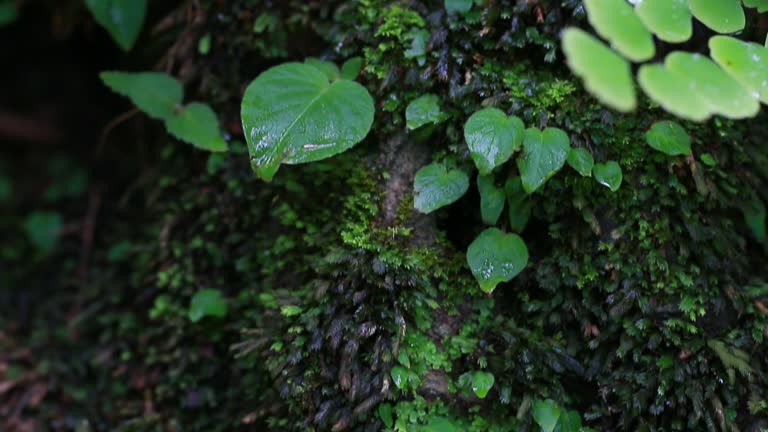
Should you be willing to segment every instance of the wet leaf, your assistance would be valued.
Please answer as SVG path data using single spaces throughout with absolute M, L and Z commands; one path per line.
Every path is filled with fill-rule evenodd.
M 85 3 L 97 22 L 108 31 L 117 44 L 123 49 L 127 51 L 131 49 L 135 43 L 141 31 L 146 14 L 147 0 L 86 0 Z
M 496 228 L 486 228 L 469 246 L 467 252 L 467 262 L 482 291 L 489 293 L 493 291 L 499 283 L 510 281 L 524 269 L 529 259 L 528 250 L 523 240 L 516 234 L 507 234 Z
M 587 12 L 589 22 L 600 36 L 609 41 L 614 49 L 632 61 L 639 62 L 650 59 L 655 54 L 655 48 L 653 37 L 627 1 L 623 0 L 584 0 L 584 6 Z
M 617 162 L 613 161 L 607 161 L 609 162 L 595 164 L 593 171 L 593 177 L 601 184 L 607 187 L 614 192 L 618 190 L 622 182 L 623 177 L 621 168 Z
M 715 63 L 708 58 L 699 54 L 692 54 L 678 51 L 668 55 L 665 60 L 665 65 L 670 71 L 687 78 L 697 94 L 709 107 L 712 112 L 730 118 L 737 119 L 755 116 L 759 110 L 759 104 L 757 98 L 749 92 Z
M 227 304 L 220 291 L 212 289 L 205 289 L 199 291 L 192 297 L 188 313 L 189 319 L 193 322 L 197 322 L 206 316 L 217 317 L 224 317 L 227 313 Z
M 445 0 L 445 8 L 447 12 L 451 13 L 456 12 L 461 13 L 465 13 L 469 11 L 472 6 L 473 0 Z
M 561 168 L 565 164 L 570 148 L 570 140 L 565 132 L 556 128 L 547 128 L 543 132 L 535 128 L 530 128 L 525 131 L 523 141 L 523 154 L 516 160 L 521 175 L 523 187 L 528 194 L 533 193 Z
M 533 416 L 535 421 L 541 428 L 542 432 L 553 432 L 557 424 L 561 414 L 561 411 L 558 405 L 554 401 L 547 399 L 549 400 L 535 400 L 533 403 Z
M 569 66 L 575 74 L 584 80 L 584 84 L 587 90 L 603 103 L 619 111 L 626 112 L 636 108 L 636 96 L 629 63 L 623 58 L 592 36 L 582 30 L 575 28 L 568 28 L 563 32 L 562 45 Z
M 506 162 L 519 147 L 522 141 L 524 128 L 523 122 L 517 117 L 509 117 L 501 110 L 494 108 L 487 108 L 473 113 L 464 125 L 464 136 L 475 164 L 482 175 L 487 175 L 496 167 Z
M 443 163 L 433 163 L 422 168 L 416 173 L 414 181 L 414 207 L 419 211 L 423 213 L 429 213 L 440 208 L 456 201 L 464 195 L 468 189 L 469 185 L 469 179 L 466 173 L 458 169 L 448 170 Z
M 731 33 L 739 31 L 743 29 L 745 25 L 745 15 L 740 0 L 688 0 L 689 7 L 692 14 L 705 25 L 711 29 L 719 33 Z
M 493 386 L 495 381 L 495 377 L 492 373 L 483 371 L 475 371 L 472 376 L 472 390 L 480 399 L 484 399 L 487 395 L 490 390 Z
M 592 176 L 592 169 L 594 165 L 594 160 L 590 152 L 584 148 L 573 148 L 568 152 L 567 161 L 568 165 L 577 171 L 581 176 L 588 177 Z
M 672 43 L 678 43 L 687 41 L 693 34 L 692 16 L 686 0 L 643 0 L 636 3 L 635 11 L 645 26 L 657 36 L 661 40 Z
M 399 389 L 403 389 L 407 382 L 408 374 L 408 370 L 401 366 L 393 366 L 390 372 L 391 377 L 394 383 Z
M 648 144 L 654 149 L 671 156 L 683 155 L 687 155 L 691 154 L 691 141 L 690 137 L 683 127 L 677 123 L 672 121 L 660 121 L 653 124 L 651 128 L 646 132 L 645 137 Z
M 490 225 L 495 225 L 504 208 L 506 197 L 503 189 L 495 186 L 493 176 L 482 176 L 478 175 L 477 184 L 481 200 L 481 216 L 484 223 Z
M 242 122 L 254 171 L 261 178 L 268 181 L 275 175 L 281 163 L 296 164 L 321 160 L 345 151 L 361 141 L 368 133 L 373 122 L 374 110 L 373 100 L 367 90 L 358 83 L 342 79 L 330 83 L 327 76 L 314 67 L 298 63 L 288 63 L 267 69 L 247 87 L 242 104 Z
M 62 224 L 61 216 L 57 213 L 53 212 L 33 212 L 25 218 L 23 226 L 28 239 L 43 256 L 48 255 L 54 250 L 58 240 Z
M 761 101 L 768 104 L 768 48 L 751 42 L 746 42 L 727 36 L 716 36 L 709 39 L 709 47 L 712 58 L 729 74 L 752 93 L 758 95 Z
M 103 82 L 115 92 L 129 98 L 137 108 L 151 117 L 162 120 L 172 117 L 183 98 L 183 87 L 179 81 L 163 73 L 147 72 L 130 73 L 126 72 L 101 72 L 100 77 Z
M 426 94 L 410 102 L 406 109 L 406 121 L 408 129 L 412 130 L 428 124 L 433 124 L 441 122 L 445 117 L 440 108 L 439 104 L 439 100 L 437 96 L 432 94 Z
M 712 113 L 708 104 L 703 101 L 694 88 L 690 79 L 672 72 L 663 65 L 656 64 L 652 65 L 645 65 L 640 68 L 638 75 L 638 81 L 641 87 L 650 98 L 660 105 L 667 111 L 679 117 L 694 121 L 702 121 L 708 118 Z
M 195 102 L 186 106 L 177 114 L 167 119 L 166 123 L 167 131 L 177 138 L 201 149 L 212 151 L 227 151 L 227 144 L 221 134 L 217 117 L 208 105 Z

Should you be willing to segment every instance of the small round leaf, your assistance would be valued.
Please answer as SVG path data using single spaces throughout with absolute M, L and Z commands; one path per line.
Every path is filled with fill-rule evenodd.
M 533 404 L 533 416 L 535 421 L 541 428 L 542 432 L 553 432 L 558 423 L 561 413 L 561 408 L 553 401 L 548 399 L 546 400 L 535 400 Z
M 432 94 L 426 94 L 410 102 L 406 109 L 406 120 L 407 128 L 412 130 L 428 124 L 435 124 L 441 122 L 445 117 L 440 108 L 439 104 L 439 100 L 437 96 Z
M 496 228 L 487 228 L 469 246 L 467 252 L 467 261 L 474 276 L 483 291 L 489 293 L 493 291 L 499 283 L 510 281 L 524 269 L 528 262 L 529 257 L 528 250 L 523 240 L 517 234 L 507 234 Z
M 740 0 L 688 0 L 689 7 L 692 14 L 705 25 L 711 29 L 719 33 L 733 33 L 742 30 L 745 25 L 745 14 Z
M 456 169 L 449 171 L 442 163 L 433 163 L 422 168 L 416 173 L 414 181 L 414 207 L 419 211 L 423 213 L 429 213 L 440 208 L 456 201 L 464 195 L 468 189 L 469 185 L 469 179 L 466 173 L 460 170 Z
M 485 398 L 490 390 L 493 386 L 495 381 L 495 377 L 492 373 L 483 371 L 475 371 L 472 375 L 472 389 L 475 394 L 481 399 Z
M 680 117 L 694 121 L 702 121 L 706 119 L 712 114 L 709 104 L 703 101 L 692 85 L 692 81 L 688 78 L 672 72 L 663 65 L 659 64 L 643 65 L 638 72 L 638 81 L 641 87 L 650 98 L 659 104 L 667 111 Z
M 610 42 L 613 48 L 632 61 L 639 62 L 650 59 L 655 54 L 655 46 L 651 34 L 637 15 L 632 7 L 624 0 L 584 0 L 584 5 L 587 12 L 589 21 L 598 34 Z
M 196 322 L 207 316 L 218 317 L 224 317 L 227 313 L 227 304 L 220 291 L 212 289 L 205 289 L 199 291 L 192 297 L 188 314 L 189 318 L 192 322 Z
M 653 126 L 646 132 L 645 137 L 648 144 L 654 149 L 671 156 L 683 155 L 687 155 L 691 154 L 691 141 L 690 137 L 683 127 L 677 123 L 672 121 L 660 121 L 653 124 Z
M 610 162 L 596 164 L 593 168 L 593 176 L 600 184 L 609 188 L 613 192 L 618 190 L 623 180 L 622 171 L 618 163 L 614 161 L 608 161 Z
M 768 104 L 768 48 L 751 42 L 746 42 L 727 36 L 716 36 L 709 39 L 709 47 L 712 58 L 729 74 L 750 91 L 758 96 L 762 102 Z
M 487 108 L 473 113 L 464 125 L 464 136 L 475 164 L 482 175 L 487 175 L 496 167 L 506 162 L 519 147 L 523 137 L 524 123 L 517 117 L 509 117 L 499 109 L 493 108 Z
M 693 32 L 692 17 L 688 5 L 687 0 L 643 0 L 636 3 L 635 10 L 638 16 L 648 29 L 652 31 L 661 40 L 672 43 L 678 43 L 687 41 L 691 37 Z

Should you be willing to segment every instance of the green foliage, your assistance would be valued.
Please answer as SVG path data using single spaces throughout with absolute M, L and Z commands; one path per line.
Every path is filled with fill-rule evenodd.
M 570 149 L 570 140 L 568 136 L 563 130 L 555 128 L 547 128 L 543 131 L 534 128 L 530 128 L 525 131 L 523 142 L 523 152 L 517 163 L 521 176 L 523 188 L 529 194 L 533 193 L 565 165 Z
M 623 177 L 620 165 L 614 161 L 607 161 L 609 162 L 595 164 L 593 168 L 593 176 L 598 183 L 609 188 L 613 192 L 618 190 L 622 182 Z
M 259 177 L 267 181 L 271 180 L 282 163 L 295 164 L 321 160 L 345 151 L 359 142 L 367 135 L 373 122 L 374 108 L 371 96 L 364 87 L 352 81 L 341 79 L 330 82 L 328 76 L 315 67 L 297 63 L 287 63 L 272 68 L 259 75 L 247 88 L 242 103 L 242 121 L 253 169 Z
M 561 415 L 561 408 L 553 401 L 549 399 L 545 400 L 535 400 L 533 403 L 533 416 L 536 422 L 541 428 L 542 432 L 553 432 L 557 425 Z
M 727 36 L 714 36 L 708 42 L 712 59 L 749 91 L 758 94 L 761 102 L 768 103 L 768 82 L 766 78 L 768 74 L 768 48 L 755 43 L 741 41 Z
M 196 102 L 187 105 L 182 108 L 173 116 L 167 119 L 166 124 L 169 133 L 181 140 L 189 143 L 204 150 L 213 151 L 227 151 L 227 144 L 222 137 L 219 129 L 217 117 L 208 105 Z
M 691 154 L 691 141 L 690 137 L 683 127 L 677 123 L 672 121 L 661 121 L 656 123 L 645 133 L 646 142 L 654 149 L 670 156 L 685 155 Z
M 490 390 L 493 386 L 495 381 L 494 375 L 492 373 L 483 371 L 474 371 L 472 374 L 472 384 L 471 382 L 472 389 L 476 396 L 481 399 L 485 398 Z
M 486 176 L 495 168 L 505 163 L 520 146 L 525 128 L 522 121 L 516 117 L 509 117 L 500 110 L 493 108 L 486 108 L 472 114 L 464 125 L 464 136 L 472 157 L 481 175 Z
M 419 97 L 410 102 L 407 107 L 405 112 L 406 118 L 406 122 L 408 129 L 413 130 L 429 124 L 435 124 L 445 120 L 446 116 L 440 109 L 439 100 L 437 96 L 432 94 L 427 94 Z
M 456 12 L 461 13 L 465 13 L 469 11 L 472 6 L 473 0 L 445 0 L 445 8 L 447 12 L 451 13 Z
M 492 176 L 486 176 L 478 175 L 477 180 L 477 185 L 481 201 L 481 215 L 483 222 L 489 225 L 495 225 L 504 209 L 506 198 L 504 190 L 494 184 L 494 180 Z
M 151 117 L 160 120 L 166 120 L 173 116 L 183 99 L 183 86 L 179 81 L 163 73 L 151 72 L 130 73 L 126 72 L 102 72 L 100 76 L 105 85 L 117 93 L 129 98 L 137 108 Z
M 610 42 L 613 47 L 627 59 L 637 62 L 645 61 L 653 57 L 655 49 L 652 35 L 643 24 L 630 5 L 624 0 L 585 0 L 584 4 L 590 23 L 599 35 Z
M 449 170 L 443 163 L 433 163 L 420 169 L 416 174 L 414 180 L 414 208 L 424 213 L 429 213 L 456 201 L 464 195 L 468 189 L 469 185 L 469 178 L 466 173 L 458 169 L 453 169 Z
M 673 43 L 678 43 L 687 41 L 693 35 L 692 15 L 688 6 L 687 0 L 643 0 L 642 2 L 638 2 L 635 7 L 635 11 L 640 19 L 646 27 L 656 35 L 662 41 Z
M 8 25 L 16 21 L 18 17 L 18 12 L 14 0 L 2 0 L 0 3 L 0 26 Z
M 341 69 L 340 75 L 342 79 L 349 80 L 354 80 L 359 74 L 362 69 L 363 63 L 363 59 L 360 57 L 353 57 L 344 62 Z
M 529 256 L 527 247 L 521 238 L 515 234 L 507 234 L 496 228 L 487 228 L 469 245 L 467 252 L 467 262 L 482 291 L 489 293 L 493 291 L 499 283 L 510 281 L 522 271 L 527 265 Z
M 127 51 L 131 49 L 135 43 L 141 31 L 146 14 L 147 4 L 147 0 L 86 0 L 85 2 L 97 22 L 108 31 L 116 43 L 123 49 Z
M 592 175 L 592 171 L 594 164 L 594 160 L 590 152 L 583 148 L 571 148 L 567 156 L 567 163 L 583 177 L 589 177 Z
M 721 33 L 732 33 L 743 29 L 745 25 L 745 15 L 740 0 L 689 0 L 689 5 L 691 13 L 706 26 L 715 31 Z
M 57 244 L 62 224 L 61 216 L 57 213 L 53 212 L 33 212 L 26 217 L 23 225 L 28 239 L 35 247 L 41 256 L 46 256 L 52 253 Z

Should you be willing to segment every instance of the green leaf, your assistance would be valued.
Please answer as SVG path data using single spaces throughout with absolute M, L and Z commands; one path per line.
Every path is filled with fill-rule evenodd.
M 523 231 L 529 220 L 531 211 L 531 202 L 528 195 L 525 191 L 520 177 L 516 176 L 507 180 L 505 187 L 509 209 L 509 222 L 511 231 L 519 233 Z
M 655 52 L 655 47 L 652 36 L 628 2 L 624 0 L 584 0 L 584 6 L 587 12 L 589 21 L 598 34 L 611 43 L 612 47 L 632 61 L 639 62 L 652 58 Z
M 487 108 L 473 113 L 464 125 L 464 136 L 475 164 L 482 175 L 487 175 L 496 167 L 506 162 L 519 147 L 523 138 L 524 124 L 518 117 L 509 117 L 500 110 L 495 108 Z
M 495 378 L 493 374 L 489 372 L 479 371 L 475 371 L 472 376 L 472 390 L 480 399 L 484 399 L 494 384 Z
M 462 14 L 468 12 L 471 8 L 474 0 L 445 0 L 445 8 L 447 12 L 452 13 L 457 12 Z
M 638 81 L 641 87 L 650 98 L 661 105 L 665 110 L 680 117 L 694 121 L 702 121 L 708 118 L 712 113 L 708 105 L 694 89 L 692 80 L 672 72 L 662 64 L 642 65 L 638 74 Z
M 417 29 L 410 33 L 412 40 L 410 48 L 404 51 L 404 57 L 408 59 L 416 58 L 419 65 L 422 66 L 426 63 L 427 44 L 430 34 L 428 31 L 421 29 Z
M 656 150 L 671 156 L 683 155 L 687 155 L 691 154 L 691 141 L 690 137 L 683 127 L 677 123 L 672 121 L 660 121 L 653 124 L 651 128 L 646 132 L 645 137 L 648 144 Z
M 163 73 L 147 72 L 132 73 L 126 72 L 101 72 L 100 77 L 103 82 L 115 92 L 129 98 L 137 108 L 151 117 L 162 120 L 172 117 L 183 98 L 183 86 L 179 81 Z
M 768 104 L 768 48 L 751 42 L 746 42 L 727 36 L 716 36 L 709 39 L 709 47 L 712 58 L 729 74 L 752 93 L 757 94 L 762 102 Z
M 335 81 L 341 77 L 341 73 L 338 67 L 335 63 L 311 57 L 304 59 L 304 63 L 311 66 L 316 68 L 321 72 L 325 74 L 330 81 Z
M 426 426 L 421 429 L 421 432 L 459 432 L 460 430 L 449 420 L 445 418 L 441 417 L 433 417 Z
M 595 164 L 593 171 L 593 177 L 602 185 L 607 187 L 614 192 L 618 190 L 622 182 L 622 170 L 618 163 L 614 161 L 607 161 L 609 162 Z
M 33 212 L 25 218 L 23 226 L 28 239 L 34 245 L 41 255 L 48 255 L 54 250 L 57 243 L 62 224 L 61 216 L 57 213 L 53 212 Z
M 86 4 L 97 22 L 108 31 L 117 44 L 123 49 L 127 51 L 131 49 L 135 43 L 141 31 L 146 14 L 147 0 L 86 0 Z
M 590 152 L 584 148 L 571 148 L 567 156 L 567 164 L 577 171 L 581 176 L 588 177 L 592 176 L 592 169 L 594 165 L 594 160 Z
M 9 178 L 0 174 L 0 203 L 2 203 L 10 201 L 13 195 L 13 184 Z
M 554 401 L 548 399 L 546 400 L 535 400 L 533 404 L 533 416 L 535 421 L 541 428 L 543 432 L 553 432 L 557 424 L 561 414 L 561 411 L 559 407 Z
M 345 151 L 361 141 L 368 133 L 372 125 L 374 114 L 373 100 L 367 90 L 358 83 L 342 79 L 330 83 L 327 76 L 314 67 L 298 63 L 288 63 L 273 67 L 262 73 L 248 86 L 243 99 L 241 115 L 253 169 L 260 178 L 268 181 L 272 179 L 281 163 L 296 164 L 321 160 Z
M 711 29 L 719 33 L 733 33 L 742 30 L 745 25 L 745 15 L 740 0 L 688 0 L 689 7 L 692 14 L 705 25 Z
M 429 213 L 440 208 L 456 201 L 464 195 L 468 189 L 469 185 L 469 179 L 466 173 L 460 170 L 456 169 L 448 171 L 444 164 L 438 163 L 434 163 L 421 168 L 416 174 L 414 181 L 414 207 L 419 211 L 423 213 Z
M 565 164 L 570 148 L 570 140 L 565 132 L 556 128 L 547 128 L 543 132 L 535 128 L 530 128 L 525 131 L 523 141 L 523 154 L 518 158 L 517 163 L 521 176 L 524 189 L 529 194 L 533 193 L 561 168 Z
M 671 43 L 678 43 L 687 41 L 691 37 L 693 32 L 692 17 L 688 5 L 687 0 L 643 0 L 636 3 L 635 10 L 638 16 L 646 27 L 662 40 Z
M 204 289 L 195 293 L 191 300 L 188 313 L 189 319 L 193 322 L 197 322 L 206 316 L 217 317 L 224 317 L 227 313 L 227 304 L 220 291 L 212 289 Z
M 700 156 L 700 160 L 706 165 L 712 167 L 716 166 L 717 165 L 717 161 L 712 155 L 708 153 L 705 153 Z
M 387 428 L 392 428 L 394 424 L 392 413 L 392 407 L 389 403 L 384 403 L 378 405 L 377 412 L 379 417 Z
M 574 411 L 568 411 L 566 412 L 562 412 L 559 418 L 558 423 L 558 428 L 559 432 L 582 432 L 582 428 L 580 416 L 578 412 Z
M 439 100 L 437 96 L 432 94 L 426 94 L 410 102 L 406 109 L 406 122 L 408 129 L 412 130 L 431 123 L 438 123 L 445 119 L 445 114 L 442 113 L 439 104 Z
M 767 12 L 768 10 L 768 0 L 743 0 L 744 7 L 745 6 L 751 8 L 756 8 L 759 13 Z
M 359 74 L 362 69 L 363 61 L 362 57 L 353 57 L 344 62 L 342 66 L 341 73 L 341 78 L 348 80 L 354 80 Z
M 407 369 L 401 366 L 393 366 L 390 372 L 391 377 L 394 383 L 399 389 L 403 389 L 407 383 L 408 371 Z
M 206 55 L 210 53 L 211 45 L 211 41 L 212 37 L 210 33 L 206 33 L 203 37 L 201 37 L 198 43 L 198 52 L 202 55 Z
M 759 103 L 756 97 L 751 94 L 710 59 L 699 54 L 693 54 L 685 52 L 673 52 L 665 58 L 665 65 L 670 71 L 687 78 L 701 99 L 707 104 L 712 112 L 730 118 L 737 119 L 755 116 L 759 110 Z
M 18 17 L 18 12 L 15 5 L 14 0 L 0 0 L 0 27 L 10 24 L 16 21 Z
M 503 210 L 506 198 L 504 191 L 500 188 L 496 187 L 493 176 L 486 176 L 478 175 L 477 180 L 477 185 L 481 200 L 481 215 L 483 222 L 489 225 L 495 225 Z
M 568 65 L 575 74 L 584 80 L 584 84 L 587 90 L 603 103 L 619 111 L 626 112 L 636 109 L 636 96 L 629 63 L 623 58 L 592 36 L 578 28 L 568 28 L 563 32 L 562 43 L 562 48 L 566 56 Z
M 529 256 L 527 247 L 521 238 L 515 234 L 507 234 L 496 228 L 487 228 L 469 245 L 467 252 L 467 262 L 482 291 L 489 293 L 493 291 L 499 283 L 510 281 L 524 269 L 528 262 Z
M 766 238 L 766 208 L 764 204 L 760 199 L 753 197 L 750 203 L 745 204 L 743 211 L 745 222 L 755 237 L 760 242 L 765 242 Z
M 167 131 L 177 138 L 201 149 L 212 151 L 227 151 L 227 144 L 221 135 L 217 118 L 215 114 L 208 105 L 195 102 L 184 107 L 179 113 L 166 120 Z

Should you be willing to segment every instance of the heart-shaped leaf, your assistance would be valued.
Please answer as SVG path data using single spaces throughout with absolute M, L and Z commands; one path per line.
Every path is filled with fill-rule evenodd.
M 618 190 L 622 182 L 623 177 L 621 168 L 617 162 L 613 161 L 607 161 L 609 162 L 596 164 L 593 168 L 593 177 L 601 184 L 607 187 L 614 192 Z
M 525 131 L 523 141 L 523 154 L 516 160 L 521 175 L 523 187 L 528 194 L 533 193 L 561 168 L 565 164 L 570 148 L 570 140 L 565 132 L 556 128 L 547 128 L 543 132 L 535 128 L 530 128 Z
M 227 151 L 227 145 L 220 132 L 218 120 L 215 114 L 208 105 L 195 102 L 187 105 L 179 112 L 166 120 L 166 127 L 169 133 L 181 140 L 191 144 L 196 147 L 206 150 L 213 151 Z
M 446 118 L 442 112 L 439 105 L 439 100 L 437 96 L 432 94 L 426 94 L 410 102 L 406 109 L 406 120 L 407 128 L 412 130 L 428 124 L 435 124 L 440 122 Z
M 635 11 L 645 26 L 655 34 L 661 40 L 672 43 L 678 43 L 687 41 L 691 37 L 693 32 L 692 17 L 688 5 L 687 0 L 643 0 L 636 3 Z
M 716 36 L 709 39 L 709 47 L 712 58 L 729 74 L 750 91 L 758 95 L 762 102 L 768 104 L 768 48 L 754 43 L 746 42 L 727 36 Z
M 207 316 L 218 317 L 224 317 L 227 313 L 227 304 L 220 291 L 212 289 L 205 289 L 199 291 L 192 297 L 188 313 L 190 321 L 196 322 Z
M 730 118 L 737 119 L 755 116 L 759 110 L 759 103 L 755 95 L 751 94 L 734 79 L 721 69 L 718 65 L 708 58 L 699 54 L 693 54 L 685 52 L 673 52 L 665 58 L 665 65 L 670 71 L 687 78 L 701 99 L 708 104 L 711 112 Z
M 483 176 L 479 175 L 477 179 L 477 185 L 481 200 L 481 214 L 483 222 L 489 225 L 495 225 L 503 210 L 506 199 L 505 192 L 494 184 L 494 180 L 492 176 Z
M 640 69 L 638 75 L 638 81 L 641 87 L 650 98 L 661 105 L 665 110 L 680 117 L 694 121 L 702 121 L 708 118 L 712 113 L 708 104 L 701 99 L 690 79 L 672 72 L 663 65 L 654 64 L 652 65 L 643 65 Z
M 690 137 L 683 127 L 676 122 L 668 121 L 661 121 L 653 124 L 653 126 L 647 131 L 645 135 L 647 143 L 653 148 L 670 156 L 683 155 L 687 155 L 691 154 L 691 141 Z
M 536 422 L 541 428 L 543 432 L 553 432 L 557 424 L 561 414 L 561 411 L 559 407 L 554 401 L 548 399 L 546 400 L 535 400 L 533 404 L 533 417 Z
M 115 92 L 129 98 L 141 111 L 154 118 L 164 120 L 174 115 L 178 105 L 182 103 L 183 95 L 183 87 L 179 81 L 163 73 L 147 72 L 132 73 L 124 72 L 101 72 L 100 77 L 103 82 Z
M 588 177 L 592 175 L 592 169 L 594 165 L 594 160 L 590 152 L 584 148 L 573 148 L 568 152 L 567 163 L 581 175 L 581 176 Z
M 475 164 L 482 175 L 487 175 L 496 167 L 506 162 L 519 147 L 523 137 L 524 123 L 517 117 L 509 117 L 500 110 L 495 108 L 487 108 L 476 112 L 466 121 L 464 128 L 464 136 Z
M 480 399 L 484 399 L 487 395 L 490 390 L 493 386 L 495 381 L 495 377 L 492 373 L 483 371 L 475 371 L 472 376 L 472 390 Z
M 650 59 L 655 54 L 655 47 L 652 36 L 628 2 L 624 0 L 584 0 L 584 6 L 587 12 L 589 21 L 598 34 L 611 43 L 612 47 L 632 61 L 639 62 Z
M 123 49 L 127 51 L 132 48 L 140 33 L 146 13 L 147 0 L 86 0 L 86 4 L 97 22 L 108 31 L 117 44 Z
M 523 240 L 516 234 L 507 234 L 496 228 L 487 228 L 469 246 L 467 252 L 467 262 L 482 291 L 489 293 L 493 291 L 499 283 L 510 281 L 524 269 L 528 262 L 529 257 L 528 250 Z
M 353 81 L 340 79 L 330 83 L 327 76 L 314 67 L 299 63 L 287 63 L 267 69 L 247 87 L 242 104 L 242 122 L 251 158 L 251 165 L 258 176 L 268 181 L 275 175 L 281 163 L 296 164 L 321 160 L 345 151 L 361 141 L 368 133 L 372 125 L 374 114 L 373 100 L 366 89 Z
M 528 195 L 525 191 L 520 176 L 509 178 L 505 184 L 505 191 L 509 208 L 509 222 L 511 231 L 519 233 L 523 231 L 530 217 L 531 211 L 531 202 Z
M 452 12 L 465 13 L 469 11 L 472 6 L 473 0 L 445 0 L 444 4 L 447 12 L 452 13 Z
M 623 58 L 592 36 L 578 28 L 568 28 L 563 32 L 562 43 L 562 48 L 566 56 L 568 65 L 575 74 L 582 78 L 588 91 L 605 104 L 619 111 L 625 112 L 633 110 L 636 106 L 636 96 L 629 63 Z
M 711 29 L 719 33 L 733 33 L 742 30 L 745 25 L 745 15 L 740 0 L 688 0 L 689 7 L 692 14 L 705 25 Z
M 562 412 L 558 420 L 559 432 L 582 432 L 582 426 L 580 416 L 578 412 L 574 411 L 568 411 L 566 412 Z
M 448 171 L 444 164 L 438 163 L 434 163 L 421 168 L 416 174 L 414 181 L 414 207 L 419 211 L 423 213 L 429 213 L 433 211 L 456 201 L 464 195 L 468 189 L 469 185 L 469 179 L 466 173 L 460 170 L 456 169 Z

